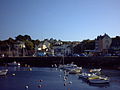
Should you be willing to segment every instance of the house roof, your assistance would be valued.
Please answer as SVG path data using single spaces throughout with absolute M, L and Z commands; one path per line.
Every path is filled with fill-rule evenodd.
M 99 36 L 98 36 L 96 40 L 101 40 L 105 37 L 108 36 L 106 37 L 110 37 L 105 33 L 102 37 L 101 35 Z

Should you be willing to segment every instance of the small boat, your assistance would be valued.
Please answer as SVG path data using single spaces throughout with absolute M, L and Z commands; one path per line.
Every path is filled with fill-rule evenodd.
M 19 61 L 18 63 L 15 61 L 11 63 L 8 63 L 9 66 L 20 66 L 20 65 Z
M 6 70 L 0 70 L 0 76 L 3 76 L 7 74 L 8 70 L 9 69 L 4 69 Z
M 69 74 L 75 74 L 82 73 L 82 67 L 78 67 L 70 69 L 69 70 Z
M 101 68 L 97 69 L 90 69 L 90 73 L 93 73 L 97 75 L 101 75 L 102 71 L 101 73 Z
M 61 65 L 59 67 L 60 69 L 69 70 L 71 68 L 76 68 L 78 66 L 72 63 L 71 64 Z
M 94 74 L 86 73 L 81 73 L 80 75 L 79 73 L 79 78 L 81 78 L 87 81 L 89 77 L 93 77 L 97 76 L 97 75 L 93 73 Z
M 90 72 L 94 73 L 95 72 L 100 72 L 101 70 L 101 68 L 97 69 L 90 69 Z
M 88 82 L 91 84 L 106 84 L 110 82 L 110 79 L 108 77 L 96 76 L 94 77 L 90 77 L 88 78 Z

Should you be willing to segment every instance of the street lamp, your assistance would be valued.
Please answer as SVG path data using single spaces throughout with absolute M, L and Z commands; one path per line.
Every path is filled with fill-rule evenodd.
M 24 57 L 25 55 L 25 51 L 24 50 L 25 46 L 26 45 L 22 44 L 23 54 Z

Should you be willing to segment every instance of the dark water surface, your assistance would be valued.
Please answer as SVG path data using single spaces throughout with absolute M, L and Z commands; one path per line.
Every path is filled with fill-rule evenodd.
M 104 68 L 103 73 L 111 78 L 110 80 L 110 84 L 104 85 L 106 84 L 100 85 L 90 85 L 82 80 L 78 78 L 78 75 L 68 75 L 68 77 L 66 81 L 63 80 L 64 72 L 60 70 L 55 68 L 48 68 L 32 67 L 32 71 L 28 71 L 28 68 L 24 67 L 0 67 L 0 70 L 3 69 L 7 68 L 9 70 L 7 76 L 3 77 L 4 76 L 0 76 L 0 90 L 120 90 L 120 71 L 116 70 L 109 70 L 105 69 Z M 87 69 L 84 69 L 84 71 L 87 71 Z M 28 86 L 28 88 L 25 88 L 25 86 Z M 16 75 L 13 75 L 14 74 Z M 65 84 L 67 85 L 64 85 Z

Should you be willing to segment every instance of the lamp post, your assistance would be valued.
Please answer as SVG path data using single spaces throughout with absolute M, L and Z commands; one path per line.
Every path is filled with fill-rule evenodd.
M 26 45 L 22 44 L 23 56 L 25 56 L 25 50 L 24 52 L 25 47 L 25 46 Z
M 11 49 L 9 44 L 8 46 L 7 44 L 8 48 L 8 57 L 10 57 L 10 50 L 11 52 L 10 48 Z

